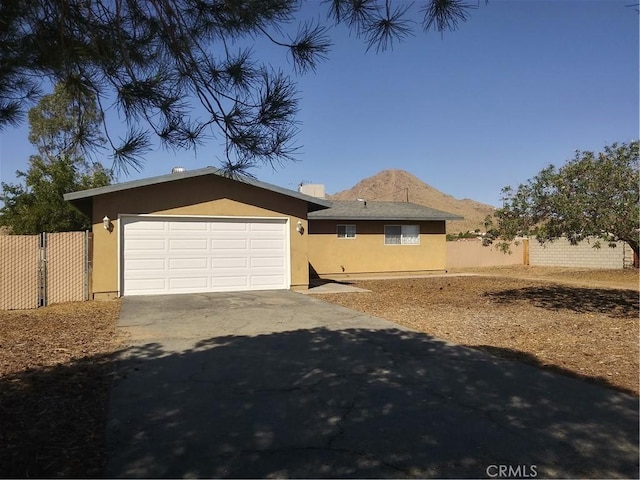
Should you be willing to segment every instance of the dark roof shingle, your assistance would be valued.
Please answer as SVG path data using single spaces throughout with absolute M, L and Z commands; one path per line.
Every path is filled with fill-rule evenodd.
M 309 213 L 309 219 L 344 220 L 400 220 L 423 221 L 432 220 L 436 221 L 441 220 L 460 220 L 464 218 L 458 215 L 411 203 L 403 202 L 343 201 L 333 201 L 330 208 Z

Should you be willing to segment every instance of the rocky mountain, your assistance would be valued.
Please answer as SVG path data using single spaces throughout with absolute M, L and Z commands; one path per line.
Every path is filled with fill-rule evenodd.
M 454 233 L 478 230 L 484 231 L 484 218 L 492 214 L 495 207 L 469 199 L 457 199 L 434 188 L 406 171 L 393 169 L 383 171 L 373 176 L 364 179 L 351 188 L 328 196 L 329 200 L 355 200 L 359 198 L 378 201 L 407 201 L 463 216 L 464 220 L 447 222 L 447 233 Z

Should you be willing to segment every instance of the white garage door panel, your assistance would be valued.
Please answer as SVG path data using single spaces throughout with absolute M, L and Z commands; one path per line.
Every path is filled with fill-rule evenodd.
M 220 250 L 238 250 L 247 251 L 249 247 L 248 240 L 235 238 L 236 239 L 216 239 L 211 241 L 211 248 L 213 251 Z
M 209 283 L 208 281 L 208 277 L 204 276 L 201 277 L 193 276 L 182 278 L 169 278 L 169 286 L 170 290 L 174 291 L 181 290 L 189 290 L 193 288 L 198 289 L 206 289 Z
M 206 223 L 190 222 L 174 222 L 167 225 L 169 231 L 188 232 L 201 232 L 206 231 L 210 228 Z
M 250 248 L 254 250 L 258 249 L 263 250 L 269 251 L 267 250 L 280 251 L 284 246 L 284 242 L 277 239 L 251 239 L 250 244 Z
M 274 223 L 254 223 L 249 225 L 249 229 L 253 231 L 257 231 L 264 232 L 266 231 L 279 232 L 279 225 Z
M 122 251 L 123 259 L 122 289 L 124 295 L 134 295 L 275 289 L 288 289 L 288 253 L 286 221 L 282 219 L 270 220 L 190 219 L 150 217 L 124 217 L 122 221 L 123 229 Z
M 222 269 L 237 268 L 248 268 L 248 259 L 245 257 L 231 257 L 227 258 L 223 257 L 215 257 L 211 259 L 212 267 L 217 270 L 220 269 L 222 272 Z
M 128 266 L 131 272 L 135 272 L 158 271 L 163 271 L 166 267 L 166 263 L 165 259 L 159 258 L 147 258 L 145 259 L 129 260 Z
M 225 275 L 227 276 L 213 277 L 213 282 L 214 287 L 226 289 L 240 290 L 244 290 L 250 286 L 247 280 L 247 276 L 233 276 Z
M 263 276 L 257 275 L 251 276 L 252 285 L 258 287 L 262 287 L 283 281 L 283 277 L 279 276 L 273 276 L 267 275 Z
M 169 269 L 173 271 L 184 270 L 207 270 L 209 267 L 209 259 L 205 257 L 199 258 L 169 258 Z
M 249 226 L 243 222 L 220 222 L 215 224 L 211 225 L 211 229 L 215 231 L 224 232 L 224 231 L 231 232 L 245 232 L 249 230 Z
M 168 227 L 162 222 L 137 222 L 135 223 L 127 223 L 127 229 L 130 234 L 137 231 L 145 232 L 152 231 L 163 231 Z
M 166 287 L 166 283 L 164 279 L 131 279 L 128 283 L 128 287 L 133 291 L 138 291 L 142 292 L 147 291 L 151 292 L 160 290 L 164 290 Z
M 132 251 L 136 250 L 145 252 L 148 251 L 158 251 L 162 252 L 166 250 L 166 240 L 162 239 L 145 238 L 133 237 L 134 238 L 129 238 L 127 244 L 127 248 Z
M 196 251 L 205 252 L 208 250 L 208 242 L 206 238 L 190 239 L 182 239 L 180 238 L 176 239 L 170 238 L 168 241 L 168 247 L 170 251 L 178 253 L 178 252 L 182 251 L 191 253 Z
M 262 267 L 284 267 L 284 260 L 280 257 L 256 257 L 250 259 L 251 263 L 251 267 L 257 268 Z

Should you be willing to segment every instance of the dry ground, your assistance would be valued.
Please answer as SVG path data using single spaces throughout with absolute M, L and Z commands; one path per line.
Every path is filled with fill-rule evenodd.
M 640 286 L 640 277 L 637 269 L 614 270 L 600 269 L 599 270 L 558 267 L 519 266 L 483 267 L 459 269 L 453 269 L 449 273 L 476 273 L 482 275 L 516 278 L 531 280 L 546 280 L 565 284 L 589 287 L 599 287 L 621 289 L 633 289 L 638 290 Z
M 119 309 L 119 301 L 59 304 L 35 310 L 0 311 L 0 446 L 0 476 L 12 478 L 47 478 L 100 477 L 103 469 L 106 413 L 112 359 L 120 344 L 114 331 Z
M 434 335 L 500 355 L 505 355 L 629 392 L 638 394 L 638 271 L 597 272 L 509 267 L 501 269 L 482 269 L 475 272 L 499 277 L 456 277 L 356 282 L 374 293 L 323 296 L 327 300 L 398 322 Z M 112 361 L 121 344 L 115 328 L 120 302 L 85 302 L 55 305 L 35 310 L 0 312 L 0 446 L 0 477 L 35 478 L 99 477 L 103 470 L 106 413 Z M 610 286 L 626 288 L 613 291 Z
M 638 363 L 639 349 L 638 311 L 639 305 L 637 270 L 599 271 L 522 267 L 509 267 L 497 269 L 473 269 L 478 277 L 443 277 L 354 281 L 355 285 L 373 292 L 318 295 L 322 299 L 393 321 L 425 333 L 500 356 L 514 359 L 637 395 L 639 391 Z

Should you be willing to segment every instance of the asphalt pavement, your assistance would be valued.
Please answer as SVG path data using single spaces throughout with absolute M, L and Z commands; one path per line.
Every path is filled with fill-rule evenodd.
M 128 346 L 118 361 L 110 400 L 107 433 L 108 464 L 104 475 L 109 478 L 521 478 L 638 478 L 638 398 L 446 342 L 392 323 L 289 291 L 135 297 L 124 298 L 118 327 L 128 335 Z

